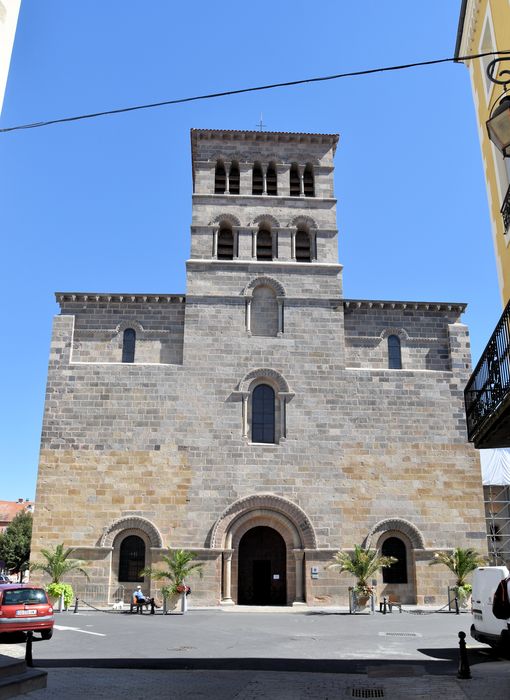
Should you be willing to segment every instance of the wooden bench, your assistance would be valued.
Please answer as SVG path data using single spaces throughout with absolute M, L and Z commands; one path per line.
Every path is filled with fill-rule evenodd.
M 393 607 L 398 608 L 400 614 L 402 611 L 402 604 L 398 601 L 394 595 L 389 595 L 386 600 L 386 607 L 388 612 L 392 614 Z M 384 608 L 384 599 L 380 604 L 380 612 L 383 612 Z

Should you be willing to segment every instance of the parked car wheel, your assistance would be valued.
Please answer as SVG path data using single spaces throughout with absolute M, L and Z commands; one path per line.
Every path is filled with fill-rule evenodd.
M 53 629 L 50 629 L 46 630 L 41 630 L 41 638 L 44 640 L 48 640 L 52 638 L 53 634 Z

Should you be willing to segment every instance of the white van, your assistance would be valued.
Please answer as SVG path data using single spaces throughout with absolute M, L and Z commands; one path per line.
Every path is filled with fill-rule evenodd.
M 495 618 L 492 612 L 493 596 L 500 581 L 510 575 L 509 571 L 506 566 L 478 567 L 473 573 L 472 607 L 473 621 L 470 632 L 473 638 L 492 647 L 500 647 L 510 650 L 510 637 L 508 621 Z

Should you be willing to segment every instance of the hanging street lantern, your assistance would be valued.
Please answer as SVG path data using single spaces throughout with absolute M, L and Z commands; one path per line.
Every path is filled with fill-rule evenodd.
M 499 101 L 491 110 L 489 118 L 486 124 L 489 138 L 503 155 L 503 157 L 510 157 L 510 93 L 506 92 L 507 87 L 510 83 L 510 70 L 500 70 L 499 64 L 503 61 L 510 61 L 510 57 L 497 57 L 488 64 L 487 71 L 487 76 L 493 83 L 504 86 L 505 91 Z

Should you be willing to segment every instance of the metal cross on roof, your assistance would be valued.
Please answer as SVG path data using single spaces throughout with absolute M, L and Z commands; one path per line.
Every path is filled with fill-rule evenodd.
M 263 122 L 263 116 L 261 112 L 260 116 L 260 120 L 258 124 L 256 126 L 260 129 L 258 130 L 263 131 L 264 127 L 266 126 Z

